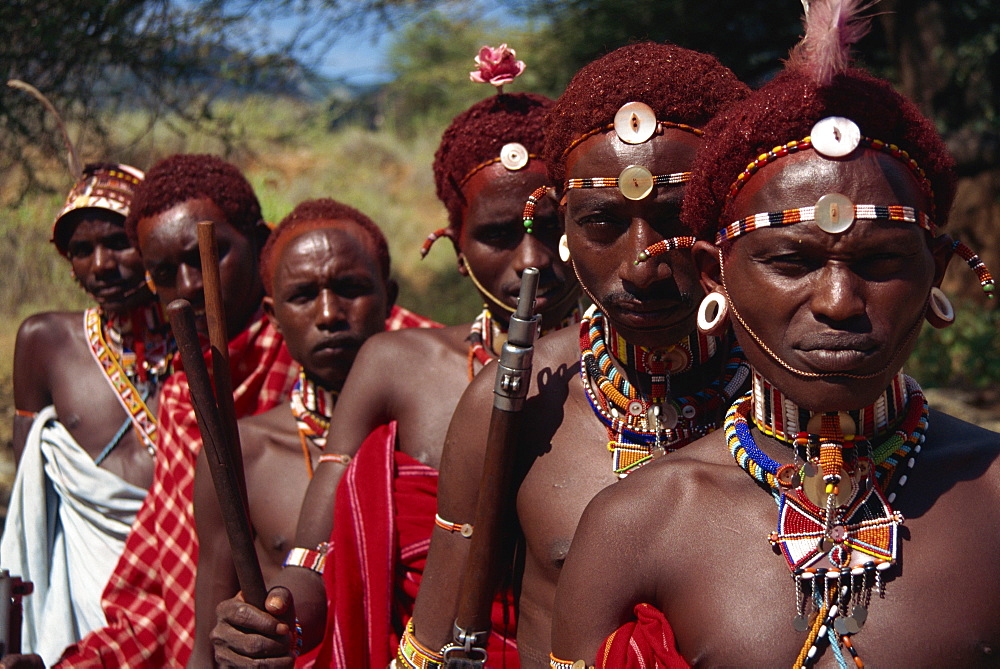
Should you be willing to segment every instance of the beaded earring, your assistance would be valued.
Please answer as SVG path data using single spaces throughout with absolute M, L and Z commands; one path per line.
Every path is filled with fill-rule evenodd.
M 728 302 L 726 296 L 718 291 L 712 291 L 705 296 L 699 306 L 697 317 L 697 327 L 700 332 L 707 335 L 721 336 L 728 326 Z

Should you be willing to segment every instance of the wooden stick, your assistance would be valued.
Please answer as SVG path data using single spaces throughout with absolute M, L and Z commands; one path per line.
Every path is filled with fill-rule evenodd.
M 179 299 L 169 303 L 167 313 L 188 380 L 194 409 L 231 548 L 238 579 L 246 602 L 263 610 L 266 591 L 253 541 L 252 531 L 238 480 L 238 472 L 225 441 L 225 432 L 198 336 L 193 309 L 187 300 Z
M 246 486 L 243 472 L 242 453 L 233 398 L 232 382 L 229 367 L 228 345 L 229 339 L 226 324 L 226 315 L 221 283 L 217 242 L 214 221 L 202 221 L 197 224 L 197 231 L 205 305 L 212 356 L 213 377 L 215 382 L 215 394 L 226 434 L 226 441 L 238 466 L 241 493 L 246 500 Z

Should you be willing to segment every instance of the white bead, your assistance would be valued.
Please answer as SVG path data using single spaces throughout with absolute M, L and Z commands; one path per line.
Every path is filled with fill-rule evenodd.
M 899 486 L 901 486 L 901 487 L 905 485 L 907 480 L 907 475 L 903 474 L 905 475 L 902 475 L 899 481 Z
M 888 494 L 887 500 L 890 504 L 893 503 L 896 497 L 896 493 L 895 492 Z
M 892 562 L 884 561 L 880 562 L 876 565 L 876 570 L 881 571 L 888 569 L 892 566 Z

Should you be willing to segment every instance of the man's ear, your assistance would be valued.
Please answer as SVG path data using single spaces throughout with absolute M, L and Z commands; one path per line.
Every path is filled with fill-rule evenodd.
M 387 320 L 390 315 L 398 297 L 399 287 L 395 279 L 389 278 L 386 282 L 386 297 L 385 316 Z
M 276 330 L 281 334 L 281 326 L 278 320 L 275 316 L 274 307 L 274 299 L 269 295 L 265 295 L 262 299 L 261 305 L 265 314 Z
M 943 234 L 930 241 L 930 248 L 935 267 L 933 285 L 939 288 L 943 280 L 947 269 L 954 254 L 954 241 L 948 234 Z
M 699 275 L 700 284 L 706 294 L 721 288 L 721 253 L 718 247 L 708 241 L 698 240 L 692 249 L 692 256 Z
M 458 271 L 460 275 L 464 276 L 468 276 L 469 274 L 466 264 L 465 255 L 461 252 L 457 252 L 457 261 Z

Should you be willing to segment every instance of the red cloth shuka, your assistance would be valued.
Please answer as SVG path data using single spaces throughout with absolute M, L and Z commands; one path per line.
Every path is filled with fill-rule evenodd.
M 377 428 L 366 440 L 342 477 L 336 496 L 332 545 L 324 576 L 328 597 L 327 628 L 315 662 L 307 658 L 296 666 L 344 669 L 384 669 L 394 657 L 401 632 L 411 616 L 435 523 L 438 471 L 396 450 L 396 422 Z M 509 594 L 493 604 L 494 631 L 490 637 L 488 666 L 500 669 L 518 669 L 519 663 L 516 647 L 512 598 Z
M 596 669 L 689 669 L 689 665 L 676 649 L 674 635 L 669 623 L 660 611 L 651 605 L 643 603 L 638 605 L 633 609 L 637 620 L 625 624 L 606 639 L 599 652 L 596 665 Z
M 121 557 L 103 593 L 102 605 L 109 624 L 92 632 L 67 649 L 56 667 L 69 668 L 123 667 L 149 669 L 184 668 L 193 649 L 195 611 L 194 596 L 198 544 L 193 515 L 193 484 L 196 458 L 202 444 L 184 371 L 177 371 L 164 382 L 158 406 L 159 438 L 152 488 L 138 514 Z M 282 337 L 261 311 L 244 331 L 228 342 L 236 415 L 242 417 L 262 413 L 285 401 L 298 375 L 299 366 L 291 359 Z M 387 329 L 440 326 L 429 319 L 396 306 L 387 320 Z

